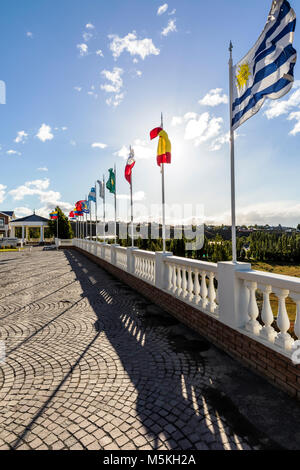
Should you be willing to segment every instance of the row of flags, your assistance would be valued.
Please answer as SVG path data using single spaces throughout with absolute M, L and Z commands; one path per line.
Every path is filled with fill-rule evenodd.
M 270 12 L 264 29 L 255 44 L 247 54 L 234 67 L 232 59 L 232 45 L 230 41 L 230 58 L 229 62 L 230 106 L 231 190 L 232 242 L 233 261 L 236 262 L 235 198 L 234 131 L 252 116 L 258 112 L 267 98 L 275 100 L 282 97 L 291 90 L 294 79 L 294 69 L 296 62 L 297 54 L 293 46 L 294 35 L 296 23 L 296 15 L 287 0 L 273 0 Z M 163 246 L 165 251 L 165 218 L 164 179 L 164 164 L 171 164 L 171 143 L 167 133 L 163 128 L 163 120 L 161 115 L 161 125 L 151 130 L 150 135 L 150 140 L 159 137 L 156 159 L 158 164 L 161 168 L 162 180 L 163 234 Z M 74 210 L 70 212 L 69 217 L 73 219 L 91 213 L 91 202 L 97 203 L 96 182 L 95 186 L 91 188 L 87 200 L 81 200 L 76 203 Z M 103 201 L 104 214 L 103 219 L 105 223 L 105 188 L 115 196 L 115 214 L 116 212 L 116 169 L 110 168 L 108 179 L 105 186 L 105 180 L 97 180 L 99 187 L 99 196 Z M 131 203 L 131 220 L 133 228 L 132 172 L 135 162 L 134 151 L 131 147 L 125 168 L 125 178 L 130 185 Z M 57 219 L 57 214 L 53 211 L 49 217 Z

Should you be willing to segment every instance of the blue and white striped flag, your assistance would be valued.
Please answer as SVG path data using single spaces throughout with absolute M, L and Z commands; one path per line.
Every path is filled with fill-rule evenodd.
M 91 201 L 96 202 L 96 191 L 95 187 L 92 187 L 88 197 L 88 201 L 90 202 Z
M 296 51 L 292 46 L 296 22 L 296 15 L 294 11 L 290 6 L 289 2 L 285 0 L 274 0 L 270 12 L 265 28 L 254 46 L 243 59 L 236 64 L 233 69 L 232 129 L 236 129 L 243 123 L 259 111 L 263 104 L 266 98 L 277 99 L 285 95 L 292 87 L 294 79 L 293 72 L 296 61 Z

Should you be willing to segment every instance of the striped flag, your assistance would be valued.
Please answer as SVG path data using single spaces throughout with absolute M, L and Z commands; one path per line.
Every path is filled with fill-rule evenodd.
M 232 125 L 233 131 L 260 110 L 266 98 L 275 99 L 280 98 L 290 91 L 292 87 L 294 79 L 293 73 L 297 55 L 295 50 L 292 45 L 296 23 L 296 15 L 294 11 L 287 0 L 274 0 L 269 15 L 267 22 L 263 31 L 255 45 L 242 60 L 237 63 L 233 69 Z
M 58 212 L 56 211 L 54 211 L 49 214 L 49 215 L 52 221 L 53 220 L 58 219 Z
M 134 151 L 130 146 L 130 152 L 125 168 L 125 179 L 129 182 L 127 183 L 131 184 L 131 178 L 132 170 L 135 164 Z
M 164 163 L 171 164 L 171 143 L 169 139 L 168 134 L 161 128 L 163 127 L 158 127 L 156 128 L 151 130 L 150 135 L 150 140 L 151 140 L 159 136 L 159 139 L 157 151 L 157 163 L 159 167 L 162 163 Z

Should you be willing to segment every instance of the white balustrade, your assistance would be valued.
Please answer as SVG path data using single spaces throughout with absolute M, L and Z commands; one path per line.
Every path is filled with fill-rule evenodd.
M 134 274 L 144 280 L 150 282 L 148 283 L 155 284 L 155 253 L 143 250 L 135 250 L 132 252 L 134 259 Z
M 208 263 L 191 259 L 172 256 L 165 258 L 164 262 L 167 267 L 168 281 L 166 290 L 175 295 L 182 300 L 195 306 L 206 312 L 213 314 L 216 316 L 218 315 L 218 306 L 216 302 L 216 293 L 215 282 L 217 269 L 217 265 L 213 263 Z M 201 275 L 201 282 L 200 284 L 199 277 Z
M 245 329 L 272 346 L 273 348 L 287 352 L 291 352 L 295 341 L 293 337 L 300 338 L 300 279 L 293 277 L 250 270 L 243 272 L 237 272 L 238 278 L 244 281 L 244 289 L 247 289 L 249 297 L 248 310 L 249 319 L 245 325 Z M 294 301 L 295 319 L 293 330 L 293 336 L 289 332 L 291 324 L 287 308 L 288 297 Z M 257 288 L 263 293 L 263 301 L 261 311 L 260 321 L 258 321 L 259 313 L 256 292 Z M 274 313 L 272 309 L 270 300 L 271 294 L 273 297 L 273 301 L 277 299 L 278 305 L 278 310 Z
M 126 271 L 127 271 L 127 251 L 125 247 L 116 247 L 116 266 Z
M 240 263 L 233 268 L 231 263 L 212 263 L 174 256 L 170 253 L 166 254 L 150 252 L 143 250 L 113 246 L 84 239 L 74 239 L 69 241 L 61 240 L 62 244 L 72 244 L 103 259 L 109 263 L 114 262 L 117 267 L 138 277 L 190 305 L 202 312 L 209 315 L 266 345 L 290 357 L 295 340 L 300 337 L 300 279 L 292 277 L 251 270 L 250 264 Z M 295 321 L 291 322 L 289 315 L 291 308 L 295 313 Z M 279 304 L 276 313 L 273 306 L 275 301 Z M 289 314 L 286 308 L 289 302 Z

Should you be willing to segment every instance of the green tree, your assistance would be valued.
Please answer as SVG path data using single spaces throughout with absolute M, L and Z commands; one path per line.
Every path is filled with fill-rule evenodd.
M 54 210 L 58 212 L 58 238 L 63 239 L 70 239 L 74 237 L 70 222 L 67 216 L 63 213 L 61 209 L 57 206 Z M 50 233 L 55 237 L 57 237 L 57 220 L 50 220 L 48 224 Z

